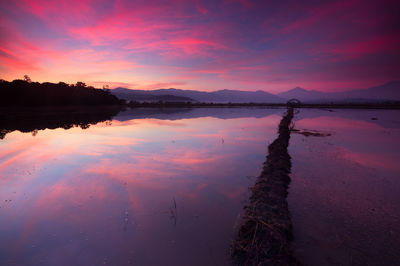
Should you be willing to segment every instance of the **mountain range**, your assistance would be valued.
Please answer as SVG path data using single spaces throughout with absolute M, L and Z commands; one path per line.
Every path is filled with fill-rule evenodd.
M 294 98 L 306 103 L 316 103 L 335 102 L 344 103 L 358 102 L 366 102 L 400 101 L 400 81 L 393 81 L 382 85 L 364 89 L 350 90 L 339 92 L 324 92 L 312 90 L 308 90 L 298 87 L 275 95 L 262 90 L 254 91 L 226 90 L 220 90 L 212 92 L 208 92 L 192 90 L 186 90 L 171 88 L 167 89 L 147 90 L 133 90 L 119 87 L 110 91 L 116 96 L 122 99 L 136 101 L 148 101 L 153 102 L 157 101 L 178 102 L 202 102 L 225 103 L 231 102 L 234 103 L 284 103 L 288 100 Z
M 221 90 L 212 92 L 208 92 L 191 90 L 183 90 L 174 88 L 153 90 L 145 91 L 147 90 L 132 90 L 120 87 L 112 90 L 113 94 L 122 99 L 141 101 L 156 101 L 160 100 L 174 102 L 188 102 L 186 101 L 195 102 L 203 102 L 226 103 L 230 102 L 235 103 L 280 103 L 285 102 L 285 100 L 273 94 L 263 91 L 249 91 L 227 90 Z
M 312 90 L 308 90 L 298 87 L 285 92 L 280 93 L 277 95 L 285 99 L 290 99 L 295 98 L 303 102 L 355 102 L 378 101 L 380 102 L 385 101 L 400 101 L 400 81 L 392 81 L 383 85 L 371 87 L 366 89 L 349 90 L 340 92 L 323 92 Z

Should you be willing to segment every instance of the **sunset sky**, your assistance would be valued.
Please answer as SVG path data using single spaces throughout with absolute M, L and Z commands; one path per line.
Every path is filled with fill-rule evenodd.
M 369 87 L 400 78 L 400 1 L 272 1 L 230 0 L 190 1 L 180 0 L 152 1 L 106 0 L 102 1 L 82 0 L 51 1 L 47 0 L 0 1 L 0 79 L 12 80 L 27 74 L 35 81 L 43 81 L 75 83 L 79 80 L 98 87 L 108 83 L 112 87 L 120 86 L 137 89 L 177 88 L 209 91 L 222 89 L 261 90 L 277 93 L 297 86 L 324 91 L 330 91 Z

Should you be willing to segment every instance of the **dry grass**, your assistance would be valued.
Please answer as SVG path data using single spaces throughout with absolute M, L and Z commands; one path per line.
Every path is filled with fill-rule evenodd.
M 290 136 L 291 123 L 293 116 L 293 108 L 288 108 L 287 114 L 282 119 L 279 125 L 279 136 L 268 148 L 269 152 L 261 174 L 253 188 L 249 203 L 245 208 L 243 219 L 238 231 L 237 238 L 232 242 L 231 255 L 235 263 L 241 265 L 298 265 L 300 264 L 293 255 L 290 246 L 290 241 L 292 237 L 292 227 L 286 198 L 287 196 L 287 189 L 290 182 L 289 176 L 291 165 L 291 160 L 287 150 Z

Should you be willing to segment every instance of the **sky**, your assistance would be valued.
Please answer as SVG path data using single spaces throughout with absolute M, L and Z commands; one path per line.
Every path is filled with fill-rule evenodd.
M 7 80 L 22 78 L 26 73 L 34 81 L 43 81 L 75 83 L 81 81 L 96 87 L 108 85 L 112 88 L 119 86 L 135 89 L 177 88 L 210 91 L 223 89 L 246 90 L 262 90 L 277 93 L 299 86 L 304 88 L 325 91 L 336 91 L 369 87 L 400 79 L 400 1 L 290 1 L 212 0 L 208 1 L 166 0 L 103 0 L 99 1 L 89 0 L 1 0 L 0 5 L 0 78 Z

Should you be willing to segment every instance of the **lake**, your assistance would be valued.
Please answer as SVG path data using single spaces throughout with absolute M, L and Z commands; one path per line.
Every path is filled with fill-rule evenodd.
M 248 190 L 261 170 L 268 146 L 277 136 L 277 126 L 285 109 L 211 109 L 205 108 L 189 110 L 170 109 L 166 112 L 155 109 L 141 109 L 122 112 L 112 120 L 89 126 L 40 130 L 31 133 L 9 132 L 0 142 L 0 256 L 1 265 L 229 265 L 229 250 L 243 206 L 249 194 Z
M 288 202 L 292 217 L 294 233 L 293 247 L 298 258 L 307 265 L 399 265 L 400 257 L 400 111 L 388 110 L 331 110 L 312 110 L 302 109 L 295 117 L 295 128 L 303 130 L 316 130 L 323 134 L 331 134 L 324 137 L 308 137 L 298 134 L 291 134 L 289 152 L 292 157 L 292 180 L 289 190 Z
M 250 193 L 248 188 L 254 184 L 265 160 L 268 146 L 277 136 L 277 126 L 286 109 L 246 108 L 216 108 L 172 109 L 135 109 L 122 112 L 108 120 L 97 123 L 92 119 L 71 128 L 71 118 L 66 126 L 59 125 L 39 130 L 6 129 L 0 142 L 0 258 L 2 265 L 230 265 L 229 249 L 240 221 L 240 215 Z M 295 116 L 295 129 L 316 130 L 330 136 L 316 137 L 292 133 L 289 149 L 293 164 L 288 198 L 294 229 L 293 249 L 301 261 L 313 265 L 395 265 L 400 248 L 400 197 L 398 193 L 400 189 L 400 112 L 388 110 L 335 110 L 301 109 Z

